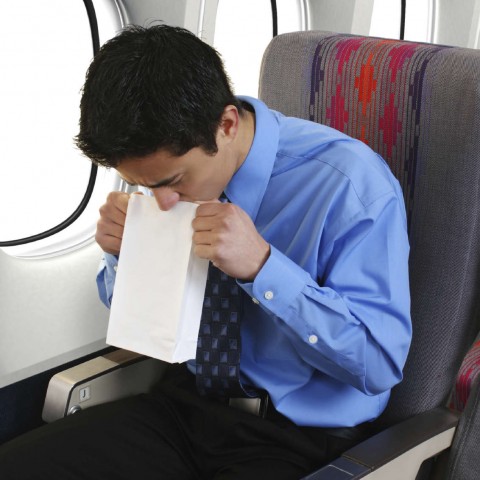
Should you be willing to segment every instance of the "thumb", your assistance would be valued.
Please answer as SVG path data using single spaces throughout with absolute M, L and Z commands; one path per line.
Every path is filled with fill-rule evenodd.
M 200 201 L 193 202 L 199 205 L 212 203 L 213 204 L 223 203 L 218 199 L 210 199 L 212 200 Z

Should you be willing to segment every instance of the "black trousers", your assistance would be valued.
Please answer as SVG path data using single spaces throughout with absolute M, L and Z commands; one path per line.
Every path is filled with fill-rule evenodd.
M 1 480 L 47 479 L 76 480 L 131 479 L 212 480 L 229 479 L 299 479 L 326 463 L 362 439 L 367 434 L 364 427 L 331 430 L 299 427 L 270 407 L 266 419 L 233 408 L 220 402 L 199 396 L 196 391 L 194 378 L 183 364 L 169 367 L 166 376 L 152 393 L 91 408 L 23 435 L 0 447 L 0 476 Z

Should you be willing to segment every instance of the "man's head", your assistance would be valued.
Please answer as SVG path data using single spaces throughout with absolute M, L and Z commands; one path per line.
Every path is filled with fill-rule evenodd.
M 81 103 L 80 131 L 76 139 L 77 146 L 95 163 L 116 168 L 123 159 L 147 156 L 161 149 L 175 156 L 183 155 L 194 147 L 199 147 L 211 155 L 217 152 L 216 135 L 226 105 L 233 105 L 242 113 L 241 103 L 234 97 L 221 60 L 216 51 L 187 30 L 165 25 L 159 25 L 148 28 L 129 27 L 104 45 L 93 61 L 88 70 Z

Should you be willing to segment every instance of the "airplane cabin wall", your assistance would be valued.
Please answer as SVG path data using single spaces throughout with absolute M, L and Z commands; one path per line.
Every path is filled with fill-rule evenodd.
M 45 259 L 31 260 L 12 257 L 0 251 L 0 299 L 2 321 L 0 323 L 0 388 L 4 386 L 105 347 L 105 340 L 108 312 L 99 300 L 96 289 L 95 278 L 102 252 L 94 242 L 88 246 L 65 255 Z
M 434 2 L 435 5 L 433 18 L 434 26 L 432 42 L 439 44 L 458 46 L 477 49 L 480 47 L 480 2 L 477 0 L 438 0 Z
M 330 0 L 311 0 L 308 2 L 309 22 L 309 30 L 320 30 L 337 32 L 342 33 L 352 33 L 362 35 L 367 35 L 369 34 L 374 4 L 374 0 L 357 0 L 352 2 L 351 0 L 338 0 L 334 2 Z
M 149 24 L 163 22 L 167 24 L 183 27 L 195 33 L 200 33 L 201 38 L 211 44 L 213 41 L 213 36 L 218 0 L 175 0 L 174 2 L 170 0 L 142 0 L 141 4 L 136 0 L 121 0 L 117 2 L 124 24 L 135 24 L 143 26 L 148 26 Z

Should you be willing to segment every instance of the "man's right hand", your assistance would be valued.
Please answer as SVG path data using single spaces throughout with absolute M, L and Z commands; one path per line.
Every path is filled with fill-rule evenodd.
M 118 255 L 120 251 L 124 228 L 128 203 L 130 195 L 123 192 L 114 191 L 109 193 L 106 203 L 99 208 L 100 218 L 97 223 L 97 229 L 95 238 L 100 247 L 107 253 Z

